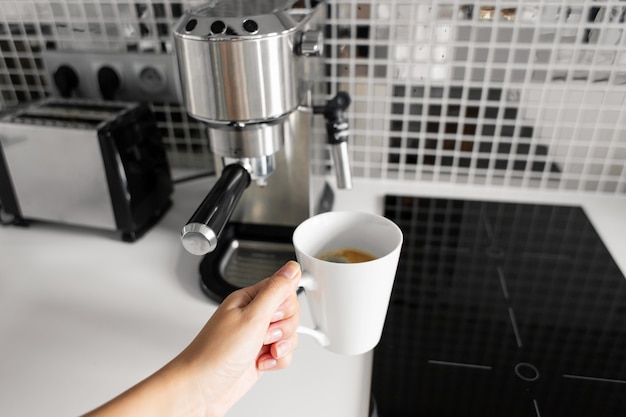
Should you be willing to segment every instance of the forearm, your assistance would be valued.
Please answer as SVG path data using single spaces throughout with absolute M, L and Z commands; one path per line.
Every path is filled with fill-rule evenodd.
M 189 378 L 185 369 L 177 364 L 171 363 L 102 406 L 84 416 L 85 417 L 102 417 L 106 416 L 127 417 L 145 416 L 158 417 L 219 417 L 218 413 L 213 413 L 208 408 L 197 387 L 193 386 L 194 378 Z

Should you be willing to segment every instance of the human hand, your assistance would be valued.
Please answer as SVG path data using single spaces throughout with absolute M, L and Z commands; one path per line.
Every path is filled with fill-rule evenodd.
M 199 394 L 204 400 L 208 416 L 221 416 L 254 385 L 264 371 L 286 368 L 290 363 L 293 351 L 297 344 L 298 337 L 296 332 L 299 322 L 299 304 L 296 293 L 301 273 L 299 265 L 291 260 L 272 276 L 250 287 L 239 290 L 227 297 L 195 339 L 170 365 L 185 367 L 196 380 Z
M 226 298 L 197 336 L 183 352 L 154 374 L 107 403 L 86 415 L 90 417 L 132 417 L 142 415 L 170 417 L 175 416 L 222 417 L 256 382 L 264 371 L 284 368 L 289 365 L 298 339 L 296 331 L 299 323 L 299 304 L 296 294 L 301 275 L 300 266 L 291 260 L 272 276 L 253 286 L 236 291 Z

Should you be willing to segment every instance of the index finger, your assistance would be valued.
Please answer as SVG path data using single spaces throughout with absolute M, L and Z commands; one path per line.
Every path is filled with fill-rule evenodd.
M 258 293 L 252 299 L 245 308 L 254 316 L 267 317 L 268 321 L 274 320 L 274 314 L 279 311 L 281 306 L 288 307 L 284 314 L 286 317 L 289 310 L 289 305 L 295 302 L 291 301 L 295 295 L 301 273 L 299 263 L 290 261 L 282 267 L 271 277 L 259 283 Z

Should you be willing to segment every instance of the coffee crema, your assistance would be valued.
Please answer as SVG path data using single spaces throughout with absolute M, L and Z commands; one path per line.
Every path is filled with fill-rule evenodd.
M 358 263 L 370 261 L 375 260 L 377 257 L 365 251 L 359 249 L 353 248 L 342 248 L 324 252 L 316 256 L 316 258 L 324 261 L 338 263 Z

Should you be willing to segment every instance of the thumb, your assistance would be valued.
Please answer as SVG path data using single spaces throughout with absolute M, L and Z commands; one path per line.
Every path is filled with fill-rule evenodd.
M 300 265 L 294 261 L 289 261 L 283 266 L 271 277 L 257 284 L 262 286 L 257 294 L 246 307 L 253 316 L 266 317 L 271 317 L 286 299 L 296 291 L 301 273 Z

